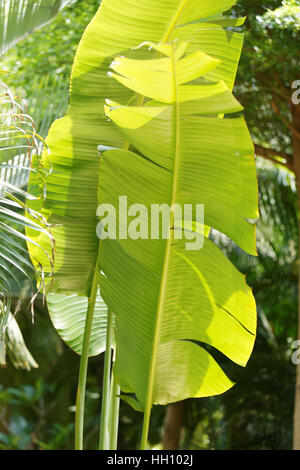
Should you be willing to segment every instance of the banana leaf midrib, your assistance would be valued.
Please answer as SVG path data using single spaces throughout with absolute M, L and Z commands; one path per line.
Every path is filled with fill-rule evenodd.
M 163 38 L 162 42 L 164 43 L 168 42 L 169 39 L 172 33 L 178 24 L 180 18 L 184 10 L 188 4 L 190 0 L 183 0 L 182 3 L 178 9 L 178 11 L 174 17 L 174 20 L 172 21 L 168 30 L 165 37 Z
M 161 42 L 162 43 L 166 43 L 169 41 L 170 37 L 177 26 L 180 18 L 185 8 L 189 2 L 191 0 L 183 0 L 182 3 L 178 9 L 177 13 L 174 15 L 174 19 L 170 22 L 170 26 L 167 30 L 165 35 Z M 144 104 L 145 96 L 142 95 L 141 94 L 137 100 L 137 106 L 141 106 Z M 125 139 L 123 147 L 124 149 L 129 150 L 130 145 L 129 141 Z M 160 52 L 156 52 L 154 56 L 156 58 L 162 57 L 163 54 Z M 138 96 L 137 92 L 136 94 L 135 93 L 136 97 Z M 132 98 L 130 98 L 131 102 Z M 129 105 L 129 103 L 126 104 Z
M 190 0 L 183 0 L 174 18 L 170 23 L 170 25 L 164 37 L 161 42 L 164 43 L 168 41 L 171 35 L 178 24 L 180 18 L 185 8 Z M 176 124 L 177 128 L 176 135 L 176 140 L 179 135 L 179 124 L 179 120 L 177 120 L 177 114 L 179 111 L 179 104 L 176 99 L 176 105 L 175 103 L 176 111 Z M 142 94 L 138 99 L 138 106 L 142 106 L 144 102 L 145 98 Z M 123 149 L 129 150 L 130 143 L 126 138 L 123 145 Z M 174 54 L 173 56 L 173 64 L 174 82 L 176 74 L 175 71 L 176 69 L 174 59 Z M 156 55 L 157 57 L 162 56 L 162 53 L 157 52 Z M 177 94 L 176 86 L 174 86 L 175 93 Z M 95 269 L 97 266 L 97 260 L 95 263 Z M 176 146 L 176 152 L 177 150 L 177 144 Z M 100 177 L 100 171 L 99 173 L 99 179 Z M 169 205 L 172 206 L 172 203 Z M 96 275 L 96 271 L 94 275 Z M 172 197 L 173 200 L 173 194 Z M 92 286 L 91 289 L 92 292 Z M 175 160 L 176 162 L 176 157 Z
M 171 210 L 169 225 L 169 235 L 166 242 L 164 258 L 162 267 L 162 271 L 158 301 L 153 339 L 152 356 L 150 360 L 149 374 L 145 406 L 145 420 L 149 419 L 152 405 L 155 374 L 155 366 L 157 358 L 160 336 L 161 322 L 163 311 L 163 307 L 165 299 L 165 293 L 167 284 L 168 274 L 172 244 L 174 233 L 173 227 L 174 219 L 174 212 Z M 174 162 L 170 208 L 176 203 L 177 183 L 179 167 L 180 147 L 180 109 L 178 97 L 178 91 L 176 75 L 176 63 L 174 55 L 174 47 L 173 45 L 172 62 L 172 72 L 174 95 L 174 102 L 173 106 L 174 110 L 174 128 L 175 132 L 174 151 Z
M 158 303 L 156 314 L 155 328 L 154 332 L 152 354 L 149 371 L 147 398 L 146 398 L 144 419 L 149 421 L 152 404 L 153 391 L 155 372 L 155 365 L 158 353 L 160 326 L 164 301 L 164 294 L 166 287 L 170 254 L 171 253 L 172 239 L 174 232 L 172 228 L 174 213 L 171 211 L 169 229 L 169 237 L 166 244 L 164 259 L 162 269 L 162 273 Z M 177 180 L 179 154 L 180 138 L 180 128 L 179 107 L 176 78 L 176 64 L 173 52 L 172 57 L 173 83 L 175 98 L 174 108 L 175 122 L 174 121 L 175 131 L 174 160 L 174 165 L 172 189 L 172 193 L 170 207 L 176 202 Z M 189 1 L 190 0 L 183 0 L 161 43 L 167 43 L 174 29 L 175 29 L 182 14 Z M 142 106 L 144 102 L 145 98 L 142 94 L 138 100 L 138 106 Z M 123 148 L 129 150 L 130 142 L 125 139 Z M 158 57 L 162 56 L 162 53 L 156 53 L 157 58 Z

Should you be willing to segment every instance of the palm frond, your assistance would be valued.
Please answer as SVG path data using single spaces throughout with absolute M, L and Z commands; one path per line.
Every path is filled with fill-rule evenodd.
M 53 76 L 49 75 L 44 75 L 42 79 L 37 78 L 33 80 L 32 87 L 32 92 L 29 98 L 24 99 L 24 103 L 26 111 L 33 119 L 39 134 L 44 139 L 47 135 L 50 127 L 53 122 L 61 117 L 65 114 L 67 107 L 69 98 L 68 93 L 69 83 L 64 76 Z
M 0 0 L 0 55 L 4 54 L 9 49 L 15 45 L 19 41 L 34 30 L 46 24 L 63 8 L 71 1 L 69 0 Z
M 2 96 L 0 116 L 0 127 L 2 160 L 0 172 L 0 297 L 1 304 L 0 333 L 6 327 L 10 313 L 12 297 L 19 293 L 24 282 L 28 281 L 31 286 L 32 293 L 34 289 L 34 268 L 28 257 L 26 244 L 36 244 L 29 235 L 25 233 L 25 228 L 33 232 L 38 232 L 51 239 L 46 223 L 42 216 L 33 209 L 29 209 L 24 202 L 26 198 L 32 200 L 36 198 L 21 187 L 26 184 L 24 174 L 27 179 L 31 168 L 31 158 L 33 150 L 38 156 L 40 145 L 40 139 L 35 130 L 35 125 L 33 120 L 24 110 L 7 87 L 3 83 L 1 87 L 4 92 Z M 23 153 L 15 155 L 16 150 L 21 148 Z M 42 266 L 40 265 L 40 272 L 42 281 Z M 39 169 L 34 171 L 38 173 Z
M 258 173 L 260 204 L 260 220 L 258 224 L 258 248 L 261 255 L 275 259 L 279 265 L 285 264 L 297 256 L 297 243 L 298 233 L 295 178 L 292 172 L 278 165 L 274 165 L 264 161 L 257 161 Z

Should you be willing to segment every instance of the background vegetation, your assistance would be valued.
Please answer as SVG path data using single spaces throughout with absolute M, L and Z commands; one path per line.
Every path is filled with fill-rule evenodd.
M 246 109 L 246 117 L 259 154 L 269 159 L 257 158 L 261 219 L 258 226 L 258 259 L 250 258 L 223 237 L 217 241 L 232 260 L 247 276 L 248 283 L 253 286 L 258 308 L 258 335 L 254 352 L 246 369 L 241 371 L 222 357 L 222 364 L 237 385 L 222 397 L 196 400 L 188 400 L 181 405 L 183 430 L 180 442 L 181 447 L 193 449 L 291 449 L 292 441 L 295 377 L 295 366 L 291 363 L 292 343 L 297 337 L 298 228 L 297 223 L 297 194 L 294 174 L 290 171 L 293 152 L 290 84 L 299 78 L 300 22 L 298 1 L 266 0 L 240 0 L 235 14 L 249 17 L 246 23 L 246 41 L 235 92 Z M 25 300 L 17 316 L 27 345 L 34 358 L 38 358 L 39 368 L 29 371 L 14 368 L 9 361 L 7 367 L 0 370 L 0 449 L 73 449 L 74 419 L 74 400 L 76 391 L 79 357 L 64 345 L 53 328 L 41 298 L 36 302 L 34 326 Z M 83 32 L 99 5 L 99 0 L 79 0 L 66 7 L 52 23 L 26 38 L 1 59 L 0 70 L 8 70 L 4 80 L 20 97 L 24 98 L 41 134 L 46 136 L 49 125 L 55 118 L 63 115 L 67 106 L 69 77 L 75 51 Z M 96 449 L 98 436 L 98 402 L 101 391 L 103 357 L 90 359 L 87 392 L 86 446 Z M 132 449 L 138 445 L 142 416 L 122 402 L 119 444 L 119 449 Z M 161 445 L 166 410 L 155 406 L 151 423 L 150 439 L 153 446 Z M 282 157 L 283 165 L 274 164 L 273 160 Z

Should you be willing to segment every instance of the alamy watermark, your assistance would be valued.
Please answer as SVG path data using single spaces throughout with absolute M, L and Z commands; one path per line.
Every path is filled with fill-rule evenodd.
M 97 235 L 99 239 L 117 239 L 121 240 L 128 239 L 134 240 L 143 239 L 150 239 L 154 240 L 161 239 L 170 239 L 171 235 L 176 240 L 186 239 L 185 250 L 199 250 L 203 247 L 204 241 L 204 204 L 184 204 L 183 206 L 174 203 L 171 207 L 167 204 L 151 204 L 150 209 L 143 204 L 136 203 L 129 206 L 127 196 L 119 196 L 118 208 L 111 204 L 101 204 L 97 209 L 97 215 L 100 220 L 97 226 Z

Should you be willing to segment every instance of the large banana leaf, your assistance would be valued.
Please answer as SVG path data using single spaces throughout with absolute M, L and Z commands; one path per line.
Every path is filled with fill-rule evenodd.
M 138 93 L 156 101 L 140 106 L 125 107 L 111 101 L 105 111 L 140 154 L 123 149 L 106 151 L 101 159 L 100 188 L 100 204 L 112 203 L 117 208 L 119 196 L 128 195 L 128 206 L 137 202 L 146 206 L 150 215 L 152 204 L 183 204 L 203 203 L 205 208 L 205 222 L 229 236 L 250 253 L 255 253 L 255 226 L 248 221 L 258 217 L 257 186 L 252 142 L 243 117 L 220 119 L 215 114 L 239 112 L 241 108 L 223 82 L 195 84 L 195 80 L 217 67 L 218 60 L 200 52 L 183 55 L 189 43 L 179 44 L 178 49 L 173 45 L 151 45 L 167 56 L 154 60 L 139 60 L 117 57 L 112 64 L 114 78 Z M 184 240 L 177 240 L 171 227 L 169 240 L 102 240 L 101 268 L 105 275 L 100 282 L 103 298 L 116 315 L 117 353 L 115 372 L 123 391 L 135 393 L 141 409 L 152 403 L 165 404 L 193 396 L 197 397 L 220 394 L 233 385 L 207 350 L 194 343 L 198 341 L 212 346 L 243 367 L 248 360 L 254 344 L 256 329 L 256 312 L 254 298 L 243 277 L 207 237 L 201 251 L 187 251 Z
M 13 46 L 25 36 L 33 31 L 33 30 L 42 26 L 49 22 L 70 0 L 0 0 L 0 55 L 6 53 L 8 49 Z
M 212 117 L 198 116 L 192 103 L 187 102 L 179 108 L 195 125 L 199 133 L 195 135 L 187 128 L 184 143 L 190 154 L 190 160 L 185 156 L 186 176 L 177 172 L 179 188 L 187 182 L 181 201 L 195 201 L 194 197 L 205 198 L 209 223 L 228 234 L 245 249 L 255 254 L 254 228 L 244 219 L 257 217 L 253 159 L 253 149 L 242 119 L 215 119 L 213 115 L 236 111 L 240 108 L 228 92 L 233 86 L 243 40 L 241 34 L 224 30 L 221 26 L 241 24 L 239 19 L 226 24 L 219 15 L 235 4 L 235 0 L 173 0 L 166 2 L 159 0 L 103 0 L 100 8 L 84 34 L 76 55 L 72 72 L 70 109 L 67 116 L 53 124 L 47 139 L 52 155 L 44 154 L 42 164 L 52 170 L 47 180 L 47 198 L 42 211 L 53 226 L 52 232 L 56 240 L 56 252 L 52 290 L 57 293 L 89 296 L 97 261 L 96 212 L 98 192 L 103 201 L 101 181 L 112 183 L 109 201 L 117 197 L 116 185 L 125 183 L 116 171 L 125 172 L 132 185 L 125 188 L 129 196 L 147 204 L 155 196 L 161 201 L 169 200 L 163 186 L 170 189 L 174 162 L 170 153 L 175 135 L 170 131 L 169 149 L 159 147 L 160 134 L 152 141 L 154 150 L 148 158 L 159 165 L 144 161 L 138 154 L 124 150 L 107 152 L 103 158 L 104 168 L 100 171 L 100 159 L 97 152 L 98 144 L 122 148 L 125 134 L 129 140 L 136 138 L 133 145 L 146 156 L 149 151 L 149 136 L 144 125 L 145 139 L 137 134 L 141 127 L 139 115 L 136 137 L 120 124 L 121 131 L 105 118 L 103 103 L 106 98 L 124 104 L 134 99 L 137 93 L 146 93 L 146 89 L 129 89 L 107 75 L 109 64 L 116 55 L 152 60 L 158 52 L 144 48 L 130 51 L 145 41 L 164 43 L 190 41 L 185 51 L 189 54 L 203 54 L 212 65 L 187 80 L 192 80 L 201 75 L 211 88 L 200 96 L 205 113 Z M 138 240 L 133 251 L 130 239 L 126 248 L 113 240 L 107 241 L 101 257 L 101 269 L 110 273 L 110 279 L 102 278 L 104 297 L 118 317 L 117 346 L 126 355 L 118 354 L 117 374 L 124 391 L 134 392 L 138 399 L 138 405 L 141 409 L 146 401 L 164 403 L 190 396 L 200 396 L 220 393 L 233 385 L 210 355 L 193 340 L 213 345 L 241 365 L 245 364 L 253 346 L 255 331 L 255 311 L 253 298 L 242 277 L 219 252 L 210 240 L 206 239 L 204 249 L 199 252 L 185 252 L 179 240 L 168 251 L 168 277 L 160 271 L 167 248 L 160 242 L 153 244 L 152 253 L 142 255 L 142 246 Z M 169 131 L 174 116 L 166 105 L 159 115 Z M 31 254 L 44 263 L 42 250 L 31 249 Z M 157 186 L 151 183 L 152 191 L 146 191 L 150 173 Z M 179 312 L 190 321 L 178 324 Z M 152 114 L 148 120 L 149 127 L 159 117 Z M 154 96 L 151 89 L 150 97 L 161 100 L 162 94 Z M 108 174 L 110 157 L 114 173 Z M 162 362 L 156 371 L 158 353 Z M 190 165 L 198 162 L 194 173 Z M 128 375 L 121 371 L 122 367 L 128 368 Z M 45 247 L 45 241 L 39 236 L 39 242 Z M 120 320 L 122 304 L 124 318 Z M 201 163 L 207 172 L 201 172 Z M 130 255 L 136 249 L 136 258 Z M 181 290 L 188 285 L 189 292 Z M 168 101 L 172 108 L 175 100 Z M 165 286 L 161 290 L 161 278 Z
M 203 19 L 227 10 L 234 4 L 235 0 L 218 0 L 217 2 L 192 0 L 174 0 L 167 2 L 160 0 L 147 0 L 142 4 L 136 0 L 104 0 L 94 18 L 87 28 L 79 45 L 74 62 L 71 81 L 71 105 L 68 115 L 52 125 L 47 140 L 52 155 L 45 152 L 42 161 L 43 166 L 52 168 L 51 174 L 47 179 L 47 199 L 43 207 L 43 213 L 53 225 L 52 232 L 56 240 L 56 251 L 54 273 L 51 287 L 54 292 L 69 294 L 74 292 L 82 296 L 89 296 L 95 267 L 98 242 L 96 235 L 96 224 L 97 193 L 99 181 L 99 160 L 97 150 L 99 144 L 115 147 L 121 147 L 124 140 L 120 132 L 106 119 L 103 107 L 105 98 L 125 102 L 130 100 L 135 94 L 107 76 L 108 67 L 115 55 L 123 53 L 147 40 L 156 42 L 193 39 L 188 48 L 189 52 L 201 51 L 219 60 L 217 66 L 206 74 L 207 79 L 216 81 L 223 80 L 228 87 L 232 88 L 242 47 L 243 37 L 240 33 L 226 31 L 215 21 L 185 24 L 199 19 Z M 46 270 L 47 261 L 40 250 L 31 250 L 32 255 L 41 260 Z M 139 50 L 140 57 L 152 57 L 154 53 L 143 48 Z M 240 20 L 234 20 L 233 24 L 240 24 Z M 40 240 L 43 245 L 47 242 Z

